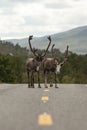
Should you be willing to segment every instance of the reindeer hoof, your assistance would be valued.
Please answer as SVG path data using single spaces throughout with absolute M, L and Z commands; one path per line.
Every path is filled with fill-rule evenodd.
M 53 84 L 50 84 L 50 87 L 53 87 Z
M 31 86 L 31 88 L 34 88 L 34 86 Z
M 45 88 L 48 88 L 48 86 L 45 86 Z
M 39 88 L 41 88 L 40 84 L 38 87 Z
M 55 88 L 60 88 L 57 86 L 55 86 Z
M 30 88 L 30 85 L 28 85 L 28 88 Z

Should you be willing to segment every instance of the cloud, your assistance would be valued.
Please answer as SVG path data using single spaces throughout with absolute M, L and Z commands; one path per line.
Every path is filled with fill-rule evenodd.
M 51 3 L 45 4 L 46 8 L 57 9 L 62 9 L 71 7 L 68 3 L 58 2 L 56 3 Z
M 5 15 L 11 15 L 9 16 L 16 14 L 14 10 L 13 11 L 13 7 L 12 9 L 8 7 L 9 8 L 5 8 L 1 11 L 1 15 L 5 16 L 3 15 L 7 16 Z
M 26 3 L 34 3 L 42 1 L 40 0 L 9 0 L 9 1 L 14 2 L 18 3 L 16 2 L 20 2 L 23 3 L 21 2 Z
M 12 37 L 25 37 L 32 34 L 36 36 L 48 35 L 68 30 L 74 27 L 79 26 L 86 25 L 87 23 L 87 12 L 86 14 L 87 6 L 87 1 L 85 0 L 84 1 L 84 2 L 81 0 L 76 1 L 74 0 L 62 0 L 64 1 L 56 0 L 43 0 L 45 1 L 37 0 L 0 0 L 0 36 L 1 38 Z
M 47 17 L 48 16 L 42 15 L 38 15 L 40 16 L 28 16 L 24 17 L 25 23 L 23 24 L 27 25 L 38 26 L 46 26 L 47 24 L 47 19 L 46 21 Z
M 78 2 L 82 0 L 72 0 Z
M 14 2 L 9 1 L 11 0 L 0 0 L 0 6 L 1 10 L 3 8 L 9 7 L 9 8 L 15 5 Z

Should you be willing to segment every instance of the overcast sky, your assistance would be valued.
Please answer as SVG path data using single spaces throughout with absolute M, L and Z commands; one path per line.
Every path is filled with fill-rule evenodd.
M 22 38 L 27 37 L 32 34 L 32 35 L 37 36 L 41 36 L 53 34 L 68 30 L 76 27 L 81 26 L 87 25 L 87 0 L 0 0 L 0 37 L 1 39 L 16 38 Z

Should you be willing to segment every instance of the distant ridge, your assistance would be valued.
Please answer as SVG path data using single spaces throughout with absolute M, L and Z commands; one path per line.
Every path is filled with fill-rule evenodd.
M 70 50 L 76 53 L 81 54 L 87 54 L 87 26 L 82 26 L 75 28 L 64 32 L 58 33 L 51 35 L 52 41 L 52 43 L 56 45 L 55 47 L 59 48 L 62 52 L 68 44 L 70 46 Z M 43 36 L 45 37 L 34 37 L 34 39 L 32 41 L 32 46 L 37 48 L 42 49 L 46 48 L 46 47 L 48 43 L 47 36 Z M 4 41 L 8 41 L 14 43 L 12 44 L 17 44 L 17 42 L 20 46 L 29 48 L 28 43 L 28 36 L 27 38 L 17 39 L 9 39 Z

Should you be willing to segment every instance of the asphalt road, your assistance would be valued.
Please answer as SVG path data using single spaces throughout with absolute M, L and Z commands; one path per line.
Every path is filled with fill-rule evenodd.
M 87 85 L 85 84 L 86 85 L 64 84 L 59 84 L 59 88 L 50 88 L 50 87 L 47 89 L 44 88 L 44 85 L 42 85 L 42 88 L 37 88 L 37 85 L 35 85 L 35 88 L 28 88 L 26 84 L 0 84 L 0 130 L 87 130 Z

